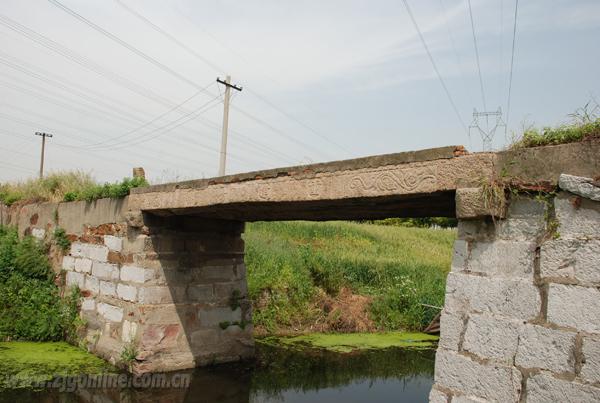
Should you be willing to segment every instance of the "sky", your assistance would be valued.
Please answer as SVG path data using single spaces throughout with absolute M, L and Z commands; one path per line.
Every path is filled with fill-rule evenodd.
M 152 183 L 211 177 L 218 175 L 224 88 L 215 81 L 229 74 L 242 91 L 233 91 L 229 120 L 227 174 L 452 145 L 464 145 L 469 151 L 482 151 L 481 134 L 471 128 L 474 111 L 501 111 L 508 128 L 497 128 L 492 149 L 502 149 L 528 125 L 541 127 L 569 123 L 568 113 L 600 98 L 600 54 L 597 50 L 600 33 L 600 2 L 596 0 L 532 0 L 519 2 L 511 84 L 510 73 L 516 0 L 471 0 L 472 22 L 467 0 L 392 1 L 340 0 L 319 1 L 143 0 L 2 0 L 0 6 L 0 182 L 21 180 L 38 175 L 42 132 L 54 134 L 46 143 L 45 172 L 75 170 L 91 173 L 97 180 L 113 182 L 130 175 L 133 167 L 141 166 Z M 438 76 L 405 6 L 410 9 L 437 68 Z M 481 122 L 483 129 L 491 129 L 495 120 Z

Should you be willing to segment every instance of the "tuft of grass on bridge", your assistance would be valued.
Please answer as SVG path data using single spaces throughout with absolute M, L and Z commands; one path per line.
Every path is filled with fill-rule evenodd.
M 509 148 L 514 149 L 571 143 L 594 138 L 600 138 L 600 119 L 576 123 L 554 127 L 546 127 L 540 130 L 536 128 L 529 128 L 525 130 L 521 138 L 512 144 Z
M 121 182 L 100 184 L 95 181 L 90 174 L 78 171 L 52 173 L 41 179 L 33 178 L 21 182 L 7 183 L 0 183 L 0 202 L 9 205 L 18 202 L 36 202 L 49 201 L 53 202 L 86 200 L 91 201 L 102 198 L 119 198 L 127 196 L 131 188 L 149 185 L 144 178 L 124 178 Z
M 455 230 L 399 227 L 349 222 L 259 222 L 248 224 L 245 235 L 249 293 L 253 303 L 253 320 L 256 326 L 270 333 L 286 332 L 299 333 L 310 331 L 314 324 L 325 321 L 323 309 L 317 304 L 323 293 L 334 297 L 343 287 L 351 289 L 352 293 L 372 297 L 369 315 L 379 330 L 419 330 L 424 328 L 439 311 L 421 305 L 443 306 L 445 281 L 451 262 L 452 246 L 455 236 Z

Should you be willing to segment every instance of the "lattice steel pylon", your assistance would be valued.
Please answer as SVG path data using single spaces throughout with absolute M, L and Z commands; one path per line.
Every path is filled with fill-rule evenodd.
M 492 148 L 492 143 L 496 132 L 499 127 L 506 127 L 506 125 L 502 118 L 502 111 L 500 107 L 495 111 L 489 111 L 479 112 L 474 107 L 473 116 L 473 120 L 469 127 L 469 135 L 472 129 L 477 129 L 482 139 L 483 147 L 483 151 L 490 151 Z M 485 129 L 482 127 L 480 119 L 482 119 L 485 118 Z M 490 128 L 490 118 L 494 118 L 494 124 Z

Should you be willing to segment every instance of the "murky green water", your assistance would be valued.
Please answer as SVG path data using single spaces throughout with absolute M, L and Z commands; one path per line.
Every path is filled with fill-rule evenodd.
M 182 373 L 191 376 L 189 386 L 181 388 L 80 388 L 72 392 L 62 392 L 56 389 L 45 389 L 40 391 L 12 390 L 0 392 L 0 401 L 12 402 L 25 401 L 54 402 L 155 402 L 159 403 L 196 402 L 223 402 L 227 403 L 268 402 L 288 403 L 311 402 L 427 402 L 428 394 L 433 382 L 434 350 L 408 350 L 395 348 L 342 354 L 317 350 L 299 351 L 258 344 L 256 361 L 233 365 L 225 365 Z

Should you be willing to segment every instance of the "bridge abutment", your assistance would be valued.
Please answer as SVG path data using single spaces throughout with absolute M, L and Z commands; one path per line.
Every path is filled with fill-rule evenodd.
M 467 401 L 536 402 L 559 401 L 600 401 L 600 265 L 600 203 L 568 192 L 561 192 L 555 197 L 512 196 L 504 219 L 476 218 L 472 212 L 466 212 L 468 219 L 460 219 L 451 271 L 447 279 L 446 300 L 441 319 L 441 337 L 436 357 L 435 384 L 430 396 L 430 402 Z

